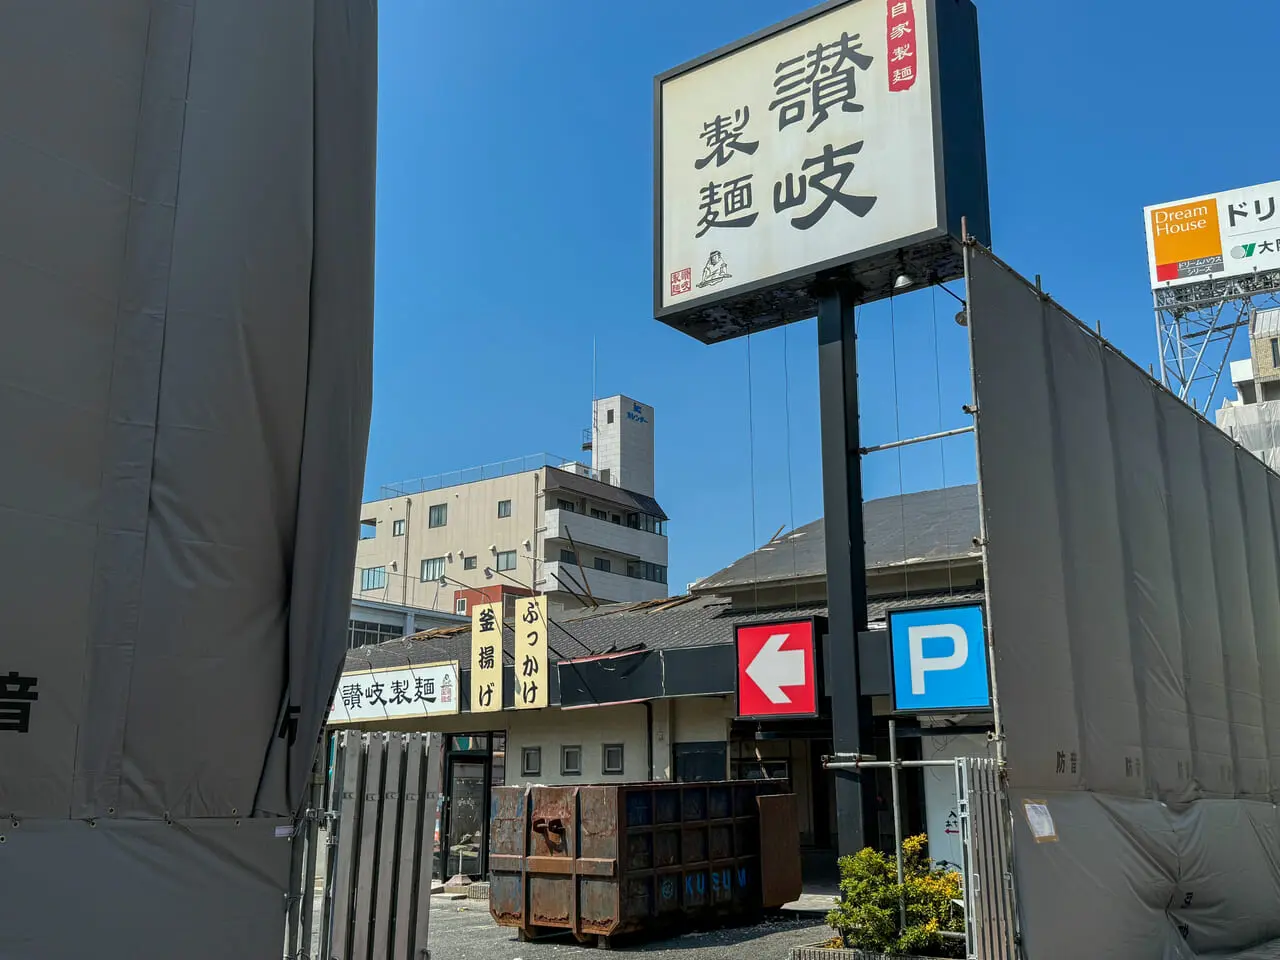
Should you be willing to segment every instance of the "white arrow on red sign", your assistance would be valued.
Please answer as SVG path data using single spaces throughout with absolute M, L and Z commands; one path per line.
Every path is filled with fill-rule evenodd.
M 791 698 L 784 692 L 783 687 L 805 686 L 806 682 L 806 658 L 803 650 L 782 650 L 789 636 L 786 632 L 771 635 L 744 671 L 772 704 L 783 705 L 792 703 Z

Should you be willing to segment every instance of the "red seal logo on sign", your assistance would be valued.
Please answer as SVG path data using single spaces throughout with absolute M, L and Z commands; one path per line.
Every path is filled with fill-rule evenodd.
M 670 278 L 670 295 L 674 297 L 684 294 L 689 293 L 692 287 L 692 279 L 691 268 L 686 268 L 672 272 Z

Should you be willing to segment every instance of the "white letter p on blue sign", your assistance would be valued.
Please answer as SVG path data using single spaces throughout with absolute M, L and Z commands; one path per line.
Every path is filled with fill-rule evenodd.
M 928 626 L 908 626 L 911 679 L 911 691 L 913 695 L 922 696 L 926 694 L 925 673 L 931 671 L 951 671 L 963 667 L 968 658 L 968 639 L 964 631 L 954 624 L 939 624 Z M 926 656 L 924 652 L 924 640 L 932 638 L 946 638 L 952 642 L 952 651 L 946 656 Z
M 920 712 L 983 709 L 990 705 L 983 612 L 981 605 L 970 605 L 893 611 L 888 615 L 894 682 L 894 710 Z

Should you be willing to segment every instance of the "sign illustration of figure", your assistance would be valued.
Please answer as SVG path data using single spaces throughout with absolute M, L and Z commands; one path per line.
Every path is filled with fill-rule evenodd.
M 697 284 L 699 288 L 716 285 L 721 282 L 731 278 L 727 264 L 720 251 L 714 251 L 710 254 L 702 273 L 702 280 Z

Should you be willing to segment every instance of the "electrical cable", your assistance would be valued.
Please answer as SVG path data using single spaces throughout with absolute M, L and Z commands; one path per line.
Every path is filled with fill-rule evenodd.
M 758 573 L 759 551 L 756 545 L 757 529 L 756 508 L 754 433 L 753 368 L 752 361 L 751 340 L 752 334 L 749 326 L 746 338 L 748 409 L 750 481 L 751 509 L 751 542 L 753 569 L 754 612 L 759 613 L 759 577 Z
M 793 571 L 793 609 L 799 609 L 799 594 L 794 495 L 790 406 L 789 353 L 788 345 L 790 324 L 783 326 L 784 402 L 788 495 L 790 518 L 790 535 Z
M 946 452 L 947 438 L 938 441 L 940 450 L 942 490 L 946 514 L 945 544 L 947 560 L 948 595 L 954 595 L 952 534 L 950 503 L 950 489 L 947 481 Z M 943 422 L 942 385 L 940 370 L 940 350 L 936 290 L 936 286 L 931 290 L 934 344 L 935 380 L 937 398 L 938 432 L 943 432 L 944 428 Z
M 891 320 L 891 356 L 893 372 L 893 388 L 896 438 L 900 441 L 904 439 L 901 426 L 901 395 L 899 389 L 895 297 L 891 296 L 889 301 Z M 899 490 L 900 522 L 903 549 L 902 566 L 904 580 L 903 593 L 904 599 L 909 599 L 910 594 L 909 583 L 909 573 L 907 567 L 908 553 L 907 532 L 905 518 L 905 500 L 903 458 L 903 447 L 899 446 L 897 450 Z

